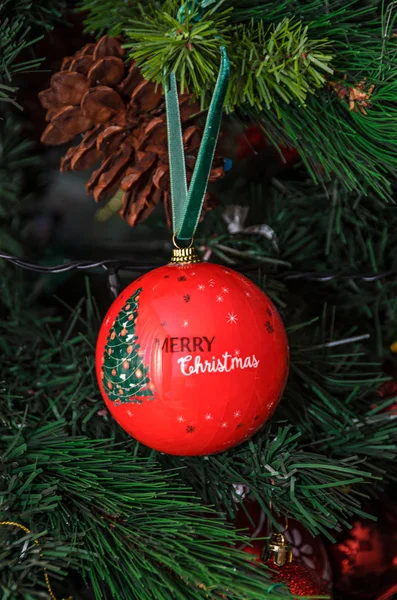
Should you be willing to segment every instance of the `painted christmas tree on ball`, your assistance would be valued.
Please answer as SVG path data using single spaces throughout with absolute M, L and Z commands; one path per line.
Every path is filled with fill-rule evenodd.
M 143 352 L 140 347 L 135 331 L 138 314 L 138 302 L 142 288 L 138 288 L 121 310 L 114 322 L 109 334 L 103 355 L 101 375 L 108 397 L 117 405 L 124 403 L 142 403 L 142 398 L 152 398 L 153 394 L 150 388 L 150 380 L 148 374 L 149 368 L 143 364 Z

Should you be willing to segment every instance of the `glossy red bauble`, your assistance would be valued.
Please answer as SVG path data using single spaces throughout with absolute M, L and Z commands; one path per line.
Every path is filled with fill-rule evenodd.
M 381 399 L 385 400 L 397 397 L 397 382 L 394 378 L 393 380 L 387 381 L 381 384 L 378 389 L 376 395 Z M 397 401 L 390 403 L 386 403 L 386 407 L 381 412 L 386 412 L 397 413 Z
M 299 522 L 294 519 L 288 518 L 288 527 L 283 532 L 287 542 L 292 546 L 293 560 L 316 572 L 320 580 L 330 585 L 332 580 L 332 575 L 331 568 L 326 549 L 322 539 L 320 536 L 313 537 Z M 269 536 L 269 529 L 266 516 L 259 503 L 253 499 L 247 499 L 237 513 L 235 524 L 237 529 L 242 530 L 250 537 L 250 542 L 252 550 L 260 556 L 266 547 L 266 542 L 265 538 Z M 248 546 L 245 550 L 250 551 Z
M 288 586 L 290 591 L 293 596 L 302 596 L 306 597 L 313 596 L 331 596 L 331 590 L 329 584 L 326 582 L 313 570 L 299 561 L 293 561 L 291 564 L 287 563 L 283 567 L 279 567 L 271 560 L 266 563 L 269 568 L 276 571 L 272 576 L 273 582 L 281 582 Z
M 321 578 L 317 572 L 306 565 L 299 561 L 293 560 L 292 563 L 287 563 L 283 566 L 277 566 L 271 559 L 265 562 L 262 559 L 262 552 L 256 548 L 251 547 L 247 547 L 243 550 L 253 556 L 252 565 L 261 564 L 266 564 L 271 570 L 271 578 L 274 583 L 282 583 L 287 586 L 293 597 L 298 597 L 302 596 L 307 597 L 332 597 L 330 583 Z
M 176 455 L 204 455 L 223 451 L 251 437 L 273 413 L 285 385 L 288 369 L 288 348 L 286 335 L 281 319 L 268 297 L 248 279 L 232 270 L 215 264 L 199 263 L 190 265 L 169 265 L 153 270 L 128 286 L 111 306 L 100 329 L 97 345 L 97 374 L 101 392 L 110 411 L 119 424 L 133 437 L 156 450 Z
M 397 515 L 392 498 L 382 497 L 370 509 L 377 517 L 377 521 L 367 520 L 357 520 L 352 524 L 352 528 L 341 533 L 337 542 L 329 547 L 329 553 L 333 567 L 335 584 L 335 588 L 341 597 L 372 600 L 382 596 L 380 589 L 385 591 L 397 581 Z

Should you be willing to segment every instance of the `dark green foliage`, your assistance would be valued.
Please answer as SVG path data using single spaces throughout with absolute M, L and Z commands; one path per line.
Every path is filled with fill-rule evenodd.
M 66 0 L 47 0 L 43 2 L 32 2 L 32 0 L 1 0 L 0 5 L 0 100 L 10 102 L 18 106 L 15 97 L 17 90 L 14 85 L 13 78 L 18 74 L 36 69 L 41 64 L 41 58 L 31 54 L 30 58 L 19 59 L 23 50 L 25 55 L 39 38 L 42 29 L 48 30 L 52 28 L 54 21 L 60 20 L 62 10 L 66 5 Z
M 290 180 L 274 179 L 268 190 L 259 184 L 251 184 L 245 196 L 251 207 L 252 218 L 257 223 L 266 223 L 277 234 L 278 246 L 261 236 L 230 236 L 219 222 L 216 226 L 216 232 L 207 243 L 220 258 L 226 256 L 231 265 L 243 258 L 256 261 L 271 275 L 265 284 L 270 285 L 279 306 L 284 307 L 288 299 L 283 285 L 272 280 L 271 273 L 285 269 L 305 272 L 332 273 L 374 273 L 397 268 L 395 249 L 396 245 L 397 210 L 394 203 L 386 203 L 373 192 L 366 196 L 359 191 L 347 192 L 344 183 L 336 179 L 328 186 L 316 185 L 308 179 L 302 180 L 302 171 L 298 167 L 288 173 Z M 394 340 L 397 333 L 396 324 L 396 294 L 397 284 L 394 277 L 390 277 L 376 282 L 349 280 L 332 280 L 326 283 L 298 281 L 299 294 L 310 299 L 306 303 L 319 314 L 328 306 L 330 328 L 333 332 L 335 319 L 344 322 L 351 322 L 354 313 L 355 329 L 345 331 L 343 338 L 363 334 L 371 334 L 370 348 L 374 355 L 381 356 L 384 349 Z M 225 196 L 228 202 L 240 202 L 242 197 L 237 190 L 235 197 L 229 190 Z M 318 332 L 319 344 L 327 338 L 327 321 L 321 324 L 324 340 Z M 298 318 L 302 323 L 312 318 L 314 313 L 307 315 L 299 311 Z M 391 189 L 394 197 L 395 183 Z M 335 316 L 332 307 L 337 307 Z M 234 189 L 232 180 L 229 185 Z
M 262 216 L 278 233 L 282 259 L 294 266 L 298 264 L 300 269 L 310 271 L 314 268 L 320 272 L 335 271 L 359 273 L 383 271 L 397 267 L 395 254 L 397 217 L 397 210 L 393 204 L 386 204 L 373 193 L 366 197 L 358 191 L 347 193 L 342 183 L 337 180 L 325 188 L 310 183 L 278 182 L 272 189 L 272 201 L 267 203 L 266 214 Z M 316 284 L 308 285 L 309 293 L 316 293 L 313 299 L 319 307 L 325 302 L 337 305 L 339 318 L 349 320 L 353 309 L 358 326 L 354 333 L 371 333 L 373 346 L 378 355 L 393 341 L 396 331 L 392 326 L 396 308 L 395 300 L 397 284 L 394 278 L 387 278 L 378 282 L 354 281 L 350 280 L 331 282 L 325 286 Z M 270 244 L 265 253 L 277 257 Z
M 11 410 L 9 434 L 4 438 L 3 471 L 7 479 L 5 516 L 18 514 L 37 533 L 43 533 L 45 563 L 52 573 L 64 574 L 62 569 L 78 566 L 81 573 L 90 581 L 97 598 L 102 598 L 105 583 L 115 599 L 134 598 L 139 599 L 166 598 L 171 591 L 181 599 L 191 587 L 191 598 L 206 598 L 205 590 L 196 587 L 199 583 L 213 590 L 224 591 L 232 587 L 231 598 L 242 598 L 248 593 L 259 599 L 270 582 L 269 575 L 249 566 L 248 556 L 224 545 L 240 541 L 236 534 L 211 511 L 200 506 L 188 488 L 175 481 L 175 477 L 160 470 L 154 458 L 136 458 L 128 451 L 112 447 L 112 440 L 97 441 L 66 435 L 64 421 L 41 423 L 30 414 L 18 416 Z M 27 592 L 34 593 L 25 582 L 26 574 L 16 584 L 8 585 L 10 570 L 17 565 L 18 546 L 7 528 L 7 534 L 1 531 L 3 540 L 0 579 L 3 590 L 11 598 L 28 598 Z M 25 566 L 37 582 L 42 566 L 33 561 Z M 57 532 L 56 539 L 46 538 L 45 529 Z M 274 599 L 289 596 L 281 591 L 268 597 Z M 238 566 L 237 574 L 233 574 L 233 567 Z
M 231 11 L 210 10 L 204 13 L 200 19 L 196 18 L 198 9 L 189 12 L 187 4 L 183 8 L 180 2 L 173 0 L 168 0 L 161 9 L 155 6 L 143 9 L 138 19 L 129 21 L 126 30 L 127 44 L 131 57 L 140 65 L 145 78 L 160 83 L 173 71 L 183 91 L 191 90 L 199 97 L 205 97 L 206 91 L 212 87 L 216 80 L 220 62 L 219 45 L 230 45 L 231 28 L 228 22 Z
M 15 110 L 9 108 L 9 103 L 21 109 L 17 101 L 18 88 L 15 80 L 27 72 L 37 69 L 41 62 L 41 58 L 34 55 L 34 45 L 40 38 L 43 30 L 49 31 L 55 22 L 61 20 L 61 12 L 66 6 L 66 0 L 47 0 L 36 2 L 29 0 L 0 0 L 0 195 L 0 249 L 17 254 L 21 252 L 21 248 L 17 241 L 18 215 L 23 195 L 27 196 L 25 181 L 28 169 L 38 165 L 39 159 L 33 152 L 33 144 L 29 139 L 26 129 Z
M 266 28 L 263 22 L 251 22 L 249 26 L 241 25 L 234 29 L 229 50 L 233 66 L 226 105 L 226 109 L 231 112 L 237 107 L 247 104 L 261 111 L 272 109 L 280 116 L 279 104 L 288 104 L 292 101 L 297 101 L 304 107 L 308 95 L 326 83 L 325 74 L 331 75 L 334 71 L 327 65 L 333 57 L 327 40 L 311 40 L 309 27 L 285 18 L 277 24 Z
M 21 253 L 21 246 L 17 243 L 15 234 L 18 229 L 18 215 L 23 195 L 27 195 L 25 182 L 28 169 L 39 164 L 39 157 L 34 155 L 33 144 L 28 137 L 28 132 L 14 109 L 15 106 L 21 108 L 17 101 L 17 78 L 39 67 L 42 59 L 34 54 L 34 45 L 40 38 L 43 32 L 52 29 L 53 25 L 62 18 L 62 12 L 67 6 L 67 0 L 45 0 L 38 2 L 30 0 L 0 0 L 0 195 L 0 248 L 11 253 Z M 11 110 L 10 104 L 14 105 Z
M 324 90 L 323 94 L 309 97 L 305 109 L 297 106 L 282 106 L 280 119 L 270 111 L 257 114 L 249 113 L 262 124 L 265 132 L 279 144 L 286 144 L 298 149 L 315 181 L 330 180 L 335 176 L 347 190 L 359 190 L 365 194 L 372 188 L 377 194 L 385 199 L 390 199 L 390 180 L 396 175 L 396 149 L 393 142 L 397 138 L 395 128 L 397 114 L 394 99 L 397 91 L 395 75 L 387 76 L 387 79 L 380 79 L 370 64 L 374 60 L 374 56 L 366 55 L 363 51 L 361 58 L 361 74 L 365 73 L 368 81 L 375 85 L 369 106 L 364 114 L 357 110 L 349 110 L 348 102 L 340 99 L 332 89 Z M 349 85 L 354 87 L 358 79 L 355 72 L 349 78 Z M 394 51 L 390 59 L 397 65 Z M 368 68 L 364 65 L 367 57 Z M 365 89 L 369 90 L 369 82 Z
M 144 9 L 148 8 L 152 5 L 161 6 L 161 3 L 154 3 L 149 0 L 145 0 L 139 3 L 134 0 L 104 0 L 100 3 L 96 0 L 81 0 L 79 9 L 85 13 L 85 28 L 86 32 L 94 33 L 100 36 L 106 34 L 113 37 L 122 34 L 131 19 L 138 17 L 140 14 L 140 6 Z
M 18 18 L 22 18 L 26 26 L 31 27 L 33 31 L 40 29 L 45 30 L 51 30 L 56 22 L 65 22 L 64 11 L 69 8 L 71 3 L 66 0 L 40 0 L 40 3 L 33 0 L 15 0 L 13 3 L 9 0 L 2 0 L 1 4 L 1 8 L 7 9 L 7 15 L 9 19 L 13 21 Z
M 14 97 L 17 90 L 12 84 L 13 78 L 17 73 L 34 69 L 38 67 L 40 63 L 40 59 L 34 58 L 27 60 L 19 61 L 18 58 L 20 53 L 27 47 L 32 44 L 35 40 L 28 41 L 27 36 L 27 30 L 23 21 L 15 20 L 10 20 L 6 13 L 7 7 L 3 4 L 0 8 L 4 10 L 3 15 L 0 11 L 0 55 L 1 59 L 0 66 L 0 100 L 10 102 L 19 107 Z
M 252 115 L 263 124 L 266 132 L 278 143 L 286 143 L 298 149 L 313 177 L 321 181 L 337 176 L 342 185 L 351 190 L 359 189 L 366 194 L 371 187 L 384 198 L 390 198 L 390 180 L 396 173 L 395 123 L 396 71 L 397 67 L 395 39 L 391 37 L 393 20 L 387 21 L 387 12 L 381 19 L 380 2 L 360 3 L 356 2 L 342 3 L 338 1 L 331 4 L 335 9 L 325 14 L 321 9 L 315 14 L 317 2 L 308 3 L 303 18 L 311 20 L 311 30 L 315 36 L 328 36 L 335 57 L 333 63 L 336 73 L 333 79 L 353 88 L 365 79 L 367 92 L 371 85 L 375 86 L 364 115 L 359 109 L 349 110 L 348 100 L 339 98 L 332 88 L 326 88 L 320 93 L 309 97 L 304 110 L 298 105 L 282 106 L 280 120 L 270 111 Z M 266 14 L 266 20 L 288 11 L 287 3 L 278 4 Z
M 219 70 L 220 59 L 219 46 L 226 46 L 231 64 L 231 81 L 226 102 L 226 110 L 231 111 L 246 104 L 254 106 L 259 110 L 268 109 L 273 105 L 277 113 L 280 100 L 288 103 L 294 99 L 304 104 L 307 95 L 325 84 L 324 73 L 333 74 L 328 64 L 333 59 L 325 40 L 310 40 L 309 28 L 287 19 L 267 27 L 261 22 L 253 22 L 233 26 L 231 22 L 232 9 L 221 11 L 217 5 L 204 11 L 197 6 L 195 10 L 189 10 L 187 5 L 174 0 L 168 0 L 161 9 L 142 10 L 139 20 L 131 20 L 126 29 L 127 42 L 126 47 L 130 49 L 131 57 L 139 63 L 145 78 L 161 83 L 170 71 L 174 71 L 183 91 L 190 90 L 206 105 Z
M 11 111 L 3 111 L 0 123 L 0 188 L 1 192 L 0 213 L 0 249 L 17 254 L 21 252 L 21 247 L 17 241 L 15 234 L 18 228 L 18 212 L 22 196 L 25 192 L 25 184 L 26 170 L 38 165 L 38 157 L 32 153 L 33 144 L 23 133 L 23 127 Z

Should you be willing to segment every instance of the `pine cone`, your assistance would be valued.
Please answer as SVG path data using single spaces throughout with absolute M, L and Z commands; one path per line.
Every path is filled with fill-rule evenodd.
M 86 186 L 87 192 L 92 193 L 96 201 L 112 196 L 120 187 L 123 191 L 123 200 L 120 214 L 132 227 L 147 218 L 159 201 L 163 199 L 169 225 L 171 221 L 170 188 L 165 105 L 161 87 L 149 82 L 144 79 L 135 63 L 125 64 L 123 47 L 118 39 L 104 36 L 95 44 L 87 44 L 73 56 L 65 58 L 60 71 L 51 77 L 51 87 L 39 93 L 41 104 L 47 111 L 46 118 L 49 124 L 40 138 L 45 144 L 58 145 L 71 141 L 77 134 L 84 134 L 79 144 L 70 148 L 61 161 L 61 171 L 73 170 L 78 171 L 93 167 L 97 160 L 101 161 L 100 167 L 93 172 Z M 188 182 L 190 181 L 202 135 L 198 105 L 187 95 L 180 95 L 180 107 Z M 223 160 L 216 155 L 209 181 L 214 181 L 223 175 Z M 208 210 L 214 206 L 213 200 L 207 192 L 204 209 Z

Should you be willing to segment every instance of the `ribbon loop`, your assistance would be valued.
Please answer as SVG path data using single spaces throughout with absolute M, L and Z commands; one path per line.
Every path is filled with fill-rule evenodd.
M 221 123 L 223 105 L 228 86 L 230 74 L 230 65 L 225 46 L 221 48 L 221 65 L 214 92 L 209 108 L 202 141 L 199 150 L 189 189 L 187 192 L 186 171 L 179 106 L 175 74 L 171 72 L 165 94 L 166 104 L 171 193 L 174 235 L 181 240 L 191 240 L 197 227 L 203 204 Z
M 171 72 L 165 94 L 166 109 L 167 131 L 169 158 L 170 188 L 171 193 L 173 228 L 175 235 L 183 218 L 183 212 L 187 202 L 187 186 L 185 160 L 183 144 L 181 120 L 180 118 L 178 94 L 176 83 L 175 74 Z

